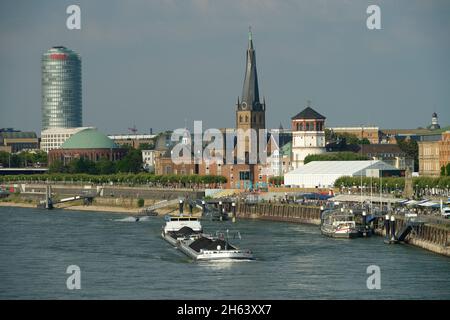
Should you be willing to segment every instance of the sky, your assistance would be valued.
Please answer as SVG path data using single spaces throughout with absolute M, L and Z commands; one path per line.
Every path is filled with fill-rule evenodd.
M 41 132 L 41 55 L 52 46 L 63 45 L 79 53 L 82 59 L 83 107 L 83 125 L 96 127 L 106 134 L 128 133 L 128 128 L 135 126 L 142 133 L 170 130 L 185 126 L 192 127 L 195 120 L 203 120 L 203 128 L 235 127 L 235 103 L 242 90 L 249 25 L 252 27 L 261 98 L 266 97 L 266 123 L 268 128 L 289 127 L 291 117 L 301 111 L 309 99 L 314 109 L 327 117 L 326 126 L 349 126 L 374 125 L 383 128 L 415 128 L 430 125 L 432 112 L 437 112 L 441 126 L 450 125 L 450 1 L 446 0 L 352 0 L 133 0 L 47 1 L 1 0 L 0 5 L 0 127 L 13 127 L 20 130 Z M 68 30 L 66 8 L 73 3 L 81 7 L 81 30 Z M 368 30 L 366 9 L 373 3 L 381 8 L 381 30 Z

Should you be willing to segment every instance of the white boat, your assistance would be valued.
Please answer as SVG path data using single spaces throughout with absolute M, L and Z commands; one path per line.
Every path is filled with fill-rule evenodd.
M 354 215 L 346 213 L 339 211 L 331 211 L 323 216 L 322 220 L 321 229 L 322 234 L 330 237 L 341 238 L 352 238 L 359 237 L 360 233 L 357 228 L 354 219 Z
M 216 236 L 204 234 L 200 222 L 197 218 L 190 216 L 168 216 L 166 219 L 166 224 L 163 228 L 162 233 L 162 237 L 171 244 L 175 246 L 181 251 L 194 260 L 203 261 L 236 260 L 253 260 L 253 255 L 250 250 L 240 249 L 229 243 L 228 238 L 223 235 Z
M 203 231 L 202 227 L 198 218 L 190 216 L 185 216 L 181 215 L 177 216 L 172 216 L 166 215 L 165 217 L 166 223 L 162 231 L 162 237 L 171 244 L 175 246 L 177 245 L 177 241 L 196 234 L 201 234 Z

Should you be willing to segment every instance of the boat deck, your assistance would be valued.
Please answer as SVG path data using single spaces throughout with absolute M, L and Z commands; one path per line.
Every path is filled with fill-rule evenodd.
M 189 246 L 189 247 L 197 252 L 199 252 L 203 249 L 204 250 L 217 250 L 218 245 L 219 246 L 223 249 L 227 248 L 227 250 L 237 250 L 237 248 L 236 248 L 225 241 L 220 239 L 212 239 L 204 237 L 200 237 L 192 242 Z
M 168 234 L 170 237 L 174 238 L 174 239 L 187 237 L 191 235 L 199 234 L 202 232 L 200 231 L 195 231 L 189 227 L 185 226 L 186 227 L 182 227 L 180 230 L 176 231 L 169 231 Z

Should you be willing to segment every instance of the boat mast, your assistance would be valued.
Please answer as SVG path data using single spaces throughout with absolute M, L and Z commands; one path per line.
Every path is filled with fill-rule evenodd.
M 370 177 L 370 208 L 369 206 L 370 210 L 371 215 L 372 213 L 372 209 L 373 193 L 373 174 L 371 174 Z M 373 162 L 374 161 L 371 161 L 371 166 Z
M 380 209 L 382 213 L 383 209 L 382 211 L 383 208 L 382 207 L 383 202 L 382 199 L 382 171 L 378 174 L 380 174 Z
M 362 170 L 360 172 L 360 183 L 361 201 L 361 207 L 363 210 L 363 198 L 362 181 L 363 181 Z M 361 160 L 363 157 L 363 149 L 362 151 L 363 145 L 363 131 L 364 133 L 363 125 L 361 125 L 361 137 L 360 144 Z

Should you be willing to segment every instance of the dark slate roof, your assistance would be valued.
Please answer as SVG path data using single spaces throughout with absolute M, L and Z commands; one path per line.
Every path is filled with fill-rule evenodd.
M 327 119 L 322 115 L 320 114 L 310 107 L 306 107 L 306 108 L 295 116 L 290 119 Z
M 368 144 L 366 145 L 364 144 L 359 147 L 359 152 L 363 153 L 364 155 L 371 154 L 372 156 L 378 154 L 385 154 L 406 155 L 406 153 L 400 149 L 400 147 L 396 144 Z
M 249 36 L 249 41 L 248 45 L 247 54 L 246 68 L 243 87 L 241 99 L 241 104 L 245 102 L 250 109 L 251 110 L 261 110 L 262 107 L 259 98 L 259 93 L 258 80 L 256 66 L 256 60 L 255 51 L 253 45 L 252 37 L 250 31 Z

